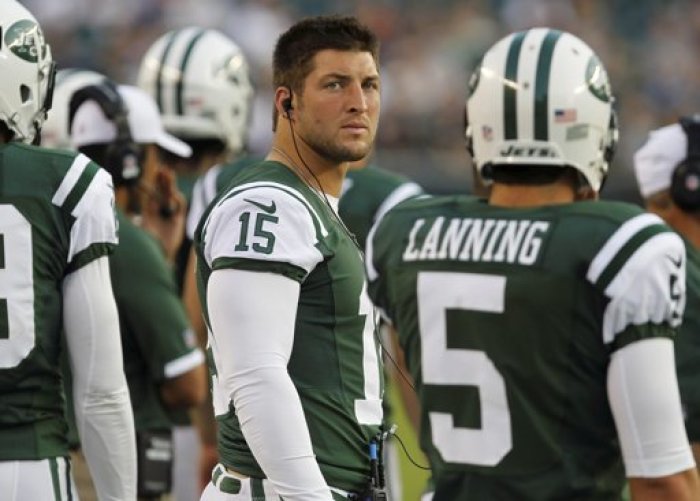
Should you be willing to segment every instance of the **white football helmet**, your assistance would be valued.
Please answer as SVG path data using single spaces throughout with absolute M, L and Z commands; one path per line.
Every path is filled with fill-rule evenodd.
M 183 29 L 171 31 L 160 37 L 149 49 L 142 60 L 138 77 L 138 85 L 150 94 L 158 104 L 166 130 L 183 140 L 210 139 L 220 139 L 232 153 L 239 153 L 246 145 L 253 94 L 247 60 L 237 45 L 217 30 L 189 27 Z
M 0 14 L 0 76 L 0 118 L 15 135 L 13 140 L 29 143 L 33 142 L 46 117 L 46 112 L 51 106 L 51 100 L 55 70 L 50 48 L 46 43 L 41 28 L 34 17 L 25 7 L 13 0 L 3 2 Z
M 607 174 L 617 140 L 618 134 L 611 90 L 606 70 L 594 52 L 580 39 L 568 33 L 546 28 L 537 28 L 508 35 L 486 52 L 481 63 L 472 76 L 466 105 L 467 121 L 467 146 L 482 177 L 489 180 L 489 166 L 503 164 L 570 166 L 578 170 L 594 191 L 599 191 Z
M 105 76 L 97 72 L 84 69 L 68 68 L 57 71 L 52 107 L 44 124 L 41 131 L 41 145 L 46 147 L 72 149 L 69 131 L 69 104 L 74 93 L 80 89 L 106 80 Z

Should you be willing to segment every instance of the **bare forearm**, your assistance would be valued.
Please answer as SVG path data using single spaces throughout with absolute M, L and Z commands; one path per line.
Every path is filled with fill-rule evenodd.
M 630 478 L 629 482 L 632 501 L 695 501 L 700 499 L 700 485 L 697 470 L 694 468 L 676 474 L 658 478 Z

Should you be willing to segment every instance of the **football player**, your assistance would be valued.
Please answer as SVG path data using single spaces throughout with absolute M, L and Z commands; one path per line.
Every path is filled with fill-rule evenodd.
M 338 212 L 342 221 L 356 238 L 361 248 L 364 248 L 367 235 L 372 225 L 378 221 L 390 208 L 402 201 L 422 193 L 422 188 L 404 176 L 367 164 L 367 159 L 352 163 L 342 184 Z M 236 162 L 212 168 L 197 180 L 194 187 L 192 201 L 188 215 L 188 230 L 193 238 L 196 225 L 206 208 L 231 182 L 236 176 L 254 163 L 254 159 L 245 157 Z M 400 498 L 402 489 L 398 453 L 394 441 L 387 441 L 385 453 L 389 492 L 396 499 Z M 395 380 L 398 385 L 399 393 L 411 424 L 415 425 L 418 413 L 415 402 L 415 392 L 406 383 L 399 373 L 395 372 L 395 368 L 390 361 L 385 367 L 393 377 L 388 381 Z M 388 402 L 389 398 L 384 399 L 384 412 L 390 422 L 394 402 Z M 196 288 L 195 281 L 185 277 L 185 294 L 190 286 Z M 192 304 L 199 305 L 198 300 Z M 405 433 L 413 433 L 412 429 Z
M 626 475 L 634 499 L 698 499 L 698 479 L 684 427 L 674 366 L 673 340 L 685 303 L 685 253 L 681 239 L 658 218 L 630 204 L 595 201 L 607 174 L 617 134 L 611 91 L 605 69 L 590 48 L 572 34 L 541 27 L 508 35 L 487 51 L 469 83 L 466 135 L 479 173 L 492 183 L 487 201 L 462 195 L 409 201 L 389 212 L 372 231 L 366 248 L 370 295 L 395 327 L 422 404 L 422 446 L 430 460 L 436 486 L 434 500 L 619 499 Z
M 700 387 L 698 383 L 698 368 L 700 364 L 700 276 L 700 166 L 700 119 L 696 116 L 682 118 L 676 123 L 651 131 L 646 143 L 634 155 L 635 175 L 647 210 L 660 216 L 683 237 L 687 254 L 686 277 L 687 298 L 682 327 L 675 343 L 676 368 L 687 433 L 694 453 L 696 464 L 700 464 Z
M 187 143 L 194 153 L 186 159 L 161 151 L 163 159 L 176 173 L 179 187 L 186 197 L 188 206 L 187 231 L 177 257 L 176 274 L 190 322 L 201 346 L 206 346 L 206 333 L 195 281 L 195 257 L 191 245 L 196 222 L 206 206 L 202 206 L 201 196 L 193 192 L 193 185 L 198 177 L 228 162 L 240 160 L 246 147 L 253 95 L 247 60 L 238 46 L 232 40 L 216 30 L 190 26 L 165 33 L 152 44 L 142 59 L 138 76 L 138 85 L 157 102 L 166 130 Z M 200 465 L 190 460 L 200 443 L 186 416 L 181 417 L 175 431 L 175 477 L 174 492 L 177 499 L 189 501 L 198 497 L 211 476 L 211 471 L 218 461 L 216 450 L 216 434 L 211 402 L 201 407 L 197 421 L 201 440 Z M 193 222 L 193 213 L 197 213 L 197 220 Z
M 18 3 L 10 0 L 0 10 L 0 73 L 0 306 L 0 483 L 3 500 L 49 499 L 72 500 L 76 495 L 71 480 L 61 375 L 58 371 L 61 333 L 64 329 L 73 377 L 74 407 L 81 439 L 100 499 L 133 500 L 136 495 L 136 459 L 134 430 L 129 395 L 123 370 L 117 313 L 113 296 L 107 257 L 117 243 L 113 188 L 108 174 L 83 155 L 35 147 L 46 113 L 50 109 L 54 71 L 50 49 L 34 16 Z
M 375 441 L 382 421 L 382 377 L 372 309 L 366 294 L 359 246 L 337 215 L 338 198 L 349 162 L 364 158 L 372 147 L 379 115 L 378 43 L 376 37 L 352 17 L 312 17 L 295 24 L 278 39 L 273 59 L 275 92 L 274 141 L 266 160 L 243 170 L 204 215 L 195 235 L 201 300 L 208 324 L 214 406 L 219 426 L 218 443 L 221 460 L 202 496 L 204 500 L 246 500 L 279 497 L 294 501 L 346 499 L 355 493 L 381 489 L 378 476 L 372 474 L 371 444 Z
M 72 144 L 82 152 L 100 162 L 111 174 L 115 184 L 116 210 L 120 234 L 120 245 L 109 259 L 120 322 L 126 375 L 133 406 L 138 448 L 138 499 L 158 499 L 172 489 L 172 421 L 169 414 L 174 409 L 185 409 L 202 403 L 206 393 L 206 374 L 203 352 L 197 347 L 165 256 L 172 256 L 179 245 L 184 221 L 184 199 L 176 189 L 172 173 L 160 165 L 156 145 L 178 155 L 190 155 L 190 148 L 163 129 L 157 107 L 148 94 L 133 86 L 116 86 L 109 80 L 81 88 L 74 93 L 68 110 Z M 144 227 L 146 220 L 158 220 L 161 230 L 158 239 L 153 238 Z M 157 217 L 148 214 L 161 212 L 169 207 L 173 208 Z

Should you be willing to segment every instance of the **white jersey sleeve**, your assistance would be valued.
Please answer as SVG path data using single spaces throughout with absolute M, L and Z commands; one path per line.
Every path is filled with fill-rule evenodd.
M 234 268 L 278 273 L 301 282 L 324 257 L 319 244 L 326 231 L 319 217 L 305 199 L 292 189 L 281 185 L 277 187 L 261 183 L 241 186 L 222 199 L 210 213 L 202 233 L 204 256 L 208 266 L 213 270 L 224 268 Z
M 619 335 L 627 329 L 648 324 L 665 324 L 674 328 L 680 324 L 685 306 L 686 253 L 682 239 L 667 228 L 657 216 L 650 214 L 642 214 L 627 221 L 606 243 L 591 262 L 587 276 L 592 283 L 600 282 L 605 274 L 611 277 L 605 288 L 605 294 L 610 300 L 605 310 L 603 322 L 603 339 L 606 344 L 614 342 Z M 638 238 L 644 242 L 635 248 L 633 242 Z M 656 230 L 655 234 L 645 237 L 644 232 Z
M 107 253 L 104 248 L 117 245 L 117 225 L 114 206 L 114 193 L 111 175 L 81 154 L 76 156 L 52 199 L 52 203 L 69 211 L 75 220 L 70 229 L 70 243 L 67 260 L 71 271 Z

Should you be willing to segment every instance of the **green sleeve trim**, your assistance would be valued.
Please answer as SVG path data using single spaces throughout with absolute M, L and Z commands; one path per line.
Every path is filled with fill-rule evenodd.
M 306 278 L 307 273 L 303 268 L 285 262 L 258 260 L 252 259 L 224 257 L 215 259 L 212 264 L 211 270 L 224 269 L 239 269 L 249 271 L 253 271 L 268 272 L 282 275 L 287 277 L 300 283 Z
M 73 188 L 68 195 L 62 206 L 67 213 L 72 213 L 100 168 L 97 164 L 90 162 L 83 171 Z
M 673 339 L 676 335 L 676 329 L 666 324 L 656 324 L 649 323 L 641 325 L 630 325 L 624 330 L 615 336 L 611 344 L 611 352 L 616 351 L 630 344 L 644 339 L 659 338 L 668 338 Z
M 90 245 L 85 249 L 76 254 L 66 269 L 66 275 L 101 257 L 106 256 L 113 253 L 116 245 L 111 243 L 96 243 Z
M 641 246 L 646 241 L 658 234 L 670 231 L 668 227 L 660 224 L 656 224 L 644 228 L 626 242 L 607 266 L 601 274 L 596 283 L 604 291 L 619 272 L 624 265 L 630 258 Z

